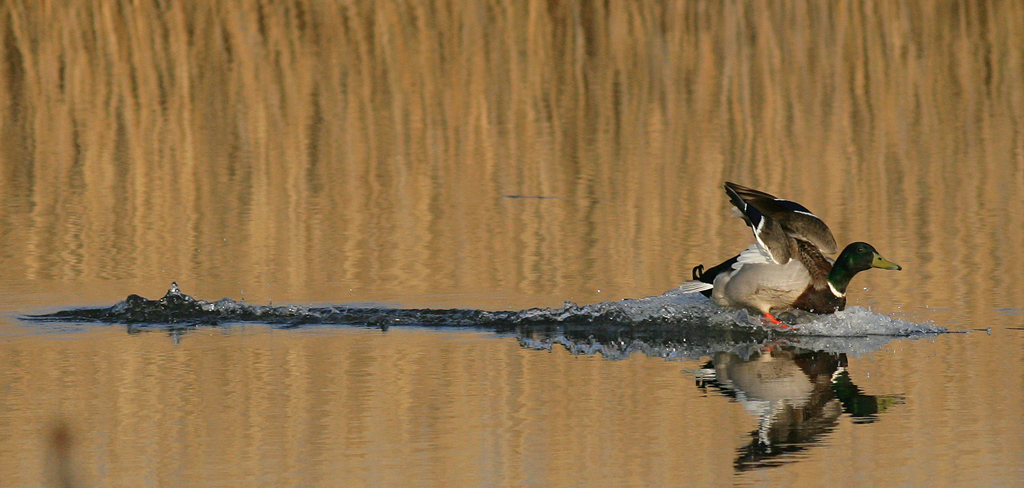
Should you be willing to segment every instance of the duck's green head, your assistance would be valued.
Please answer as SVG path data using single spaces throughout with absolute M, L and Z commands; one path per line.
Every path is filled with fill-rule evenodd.
M 845 293 L 846 288 L 853 276 L 862 271 L 872 268 L 877 268 L 891 270 L 902 270 L 900 266 L 882 257 L 870 244 L 862 242 L 855 242 L 850 244 L 844 249 L 836 260 L 829 275 L 828 280 L 839 293 Z

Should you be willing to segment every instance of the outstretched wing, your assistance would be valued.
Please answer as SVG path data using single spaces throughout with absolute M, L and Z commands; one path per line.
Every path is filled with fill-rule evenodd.
M 798 203 L 778 198 L 769 194 L 727 181 L 724 187 L 731 201 L 744 220 L 751 228 L 759 247 L 773 262 L 784 264 L 792 258 L 796 245 L 790 240 L 797 239 L 807 241 L 824 253 L 831 254 L 837 252 L 837 246 L 833 235 L 825 223 L 805 207 Z

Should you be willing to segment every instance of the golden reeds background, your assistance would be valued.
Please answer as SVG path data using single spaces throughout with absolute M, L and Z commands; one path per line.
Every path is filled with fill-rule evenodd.
M 397 290 L 411 298 L 479 290 L 546 304 L 659 293 L 686 278 L 692 265 L 723 258 L 750 239 L 728 212 L 719 184 L 732 179 L 800 200 L 831 223 L 840 241 L 867 240 L 930 278 L 949 276 L 948 257 L 969 265 L 959 278 L 985 288 L 996 268 L 1024 261 L 1020 243 L 1024 186 L 1022 116 L 1024 8 L 1015 2 L 792 2 L 768 8 L 742 2 L 424 2 L 24 2 L 14 0 L 0 6 L 0 82 L 4 268 L 22 279 L 146 284 L 160 290 L 173 278 L 193 293 L 269 298 L 296 301 L 385 300 Z M 999 261 L 976 259 L 964 249 L 999 247 Z M 504 195 L 559 197 L 551 200 L 509 199 Z
M 826 220 L 840 241 L 868 240 L 905 271 L 858 275 L 851 302 L 954 328 L 1007 327 L 1024 298 L 1024 4 L 1015 1 L 651 2 L 428 1 L 304 2 L 245 0 L 214 2 L 4 0 L 0 5 L 0 305 L 7 314 L 161 294 L 172 279 L 201 298 L 240 297 L 257 303 L 387 301 L 413 306 L 520 308 L 658 294 L 689 278 L 691 266 L 723 260 L 750 243 L 749 233 L 730 213 L 720 183 L 729 179 L 800 201 Z M 351 475 L 371 487 L 411 460 L 439 471 L 419 473 L 426 482 L 478 485 L 493 479 L 569 484 L 585 468 L 636 484 L 673 485 L 683 470 L 696 485 L 732 484 L 729 461 L 754 422 L 726 398 L 701 396 L 682 366 L 648 359 L 611 363 L 522 350 L 513 342 L 406 330 L 382 335 L 353 330 L 194 333 L 183 348 L 153 334 L 134 337 L 106 328 L 58 340 L 39 334 L 0 342 L 0 471 L 24 486 L 41 480 L 45 425 L 65 417 L 85 479 L 112 479 L 126 486 L 265 477 L 329 482 Z M 784 473 L 795 486 L 826 480 L 867 485 L 967 485 L 1009 479 L 1022 451 L 1021 334 L 989 338 L 976 334 L 949 347 L 905 342 L 850 366 L 862 386 L 872 393 L 904 392 L 909 401 L 875 425 L 841 424 L 818 453 Z M 391 450 L 377 457 L 386 467 L 358 463 L 374 446 Z M 881 463 L 904 467 L 897 479 L 877 479 Z M 578 420 L 565 412 L 581 404 L 592 416 Z M 608 462 L 621 459 L 642 460 L 643 470 Z M 22 330 L 6 317 L 3 332 Z M 572 459 L 542 455 L 570 451 Z M 467 460 L 466 452 L 494 457 Z

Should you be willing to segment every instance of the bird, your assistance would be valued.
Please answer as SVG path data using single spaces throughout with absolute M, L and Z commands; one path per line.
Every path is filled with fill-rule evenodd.
M 753 232 L 755 243 L 739 254 L 709 269 L 700 264 L 692 269 L 692 279 L 679 286 L 683 293 L 702 293 L 720 306 L 747 310 L 759 314 L 770 323 L 787 328 L 775 315 L 796 309 L 819 314 L 828 314 L 845 309 L 847 288 L 852 278 L 859 272 L 873 268 L 901 270 L 901 266 L 883 258 L 873 246 L 865 242 L 853 242 L 846 246 L 835 260 L 824 256 L 838 251 L 835 238 L 826 224 L 803 205 L 731 182 L 726 182 L 724 188 L 734 208 L 734 215 L 743 219 Z

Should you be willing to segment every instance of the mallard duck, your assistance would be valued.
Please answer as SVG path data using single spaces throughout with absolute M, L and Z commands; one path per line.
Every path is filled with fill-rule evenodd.
M 862 242 L 850 243 L 834 261 L 824 255 L 836 253 L 837 246 L 831 231 L 823 221 L 800 204 L 730 182 L 725 182 L 725 190 L 733 205 L 736 216 L 741 217 L 752 230 L 756 243 L 733 258 L 706 270 L 701 264 L 693 269 L 693 279 L 680 286 L 683 292 L 702 292 L 720 306 L 746 309 L 760 314 L 771 323 L 782 324 L 774 315 L 794 308 L 816 313 L 831 313 L 845 309 L 847 285 L 859 271 L 875 268 L 901 270 L 900 266 L 883 258 L 872 245 Z

